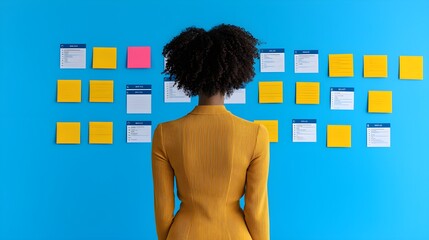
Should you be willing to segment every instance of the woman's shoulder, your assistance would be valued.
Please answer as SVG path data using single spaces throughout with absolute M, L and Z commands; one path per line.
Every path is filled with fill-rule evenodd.
M 235 125 L 243 128 L 255 131 L 258 131 L 260 124 L 246 119 L 240 117 L 232 114 L 234 121 Z
M 157 128 L 168 129 L 181 127 L 184 123 L 185 122 L 188 115 L 185 115 L 185 116 L 175 119 L 162 122 L 160 122 L 157 126 Z
M 161 128 L 166 129 L 164 128 L 169 128 L 178 124 L 179 123 L 181 118 L 173 120 L 171 120 L 163 122 L 158 123 L 157 128 Z

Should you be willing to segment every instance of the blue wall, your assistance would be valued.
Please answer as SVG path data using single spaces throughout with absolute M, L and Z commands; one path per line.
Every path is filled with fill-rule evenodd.
M 264 42 L 263 48 L 286 48 L 286 73 L 258 73 L 254 81 L 247 86 L 247 104 L 226 107 L 234 113 L 247 119 L 279 119 L 279 142 L 271 144 L 271 162 L 269 190 L 272 239 L 315 240 L 372 239 L 429 240 L 429 149 L 428 145 L 429 81 L 403 81 L 398 79 L 398 59 L 400 55 L 421 55 L 429 60 L 429 0 L 363 0 L 359 1 L 323 0 L 258 1 L 252 0 L 116 1 L 47 1 L 1 0 L 0 5 L 0 157 L 0 239 L 60 240 L 65 239 L 156 239 L 153 210 L 150 144 L 126 144 L 125 127 L 126 120 L 152 120 L 154 124 L 182 116 L 192 109 L 198 100 L 194 98 L 190 104 L 164 104 L 163 99 L 162 57 L 160 53 L 164 44 L 186 27 L 193 25 L 207 28 L 220 23 L 230 23 L 243 26 Z M 126 115 L 125 85 L 137 83 L 153 84 L 153 113 L 149 115 Z M 87 70 L 59 70 L 59 43 L 87 43 Z M 389 122 L 392 126 L 392 146 L 388 148 L 366 148 L 366 122 Z M 318 143 L 291 143 L 291 121 L 295 118 L 316 118 L 318 122 Z M 354 53 L 355 78 L 327 78 L 329 53 Z M 295 49 L 319 49 L 320 74 L 293 74 L 293 53 Z M 56 104 L 56 79 L 81 79 L 83 102 L 76 104 Z M 115 79 L 115 103 L 88 103 L 88 83 L 90 79 Z M 284 84 L 284 104 L 257 104 L 257 82 L 263 80 L 282 80 Z M 326 148 L 326 124 L 352 124 L 352 147 L 346 149 Z M 370 79 L 362 77 L 363 54 L 388 54 L 388 79 Z M 55 125 L 57 121 L 81 121 L 82 144 L 78 145 L 55 145 Z M 110 46 L 118 48 L 118 70 L 95 70 L 90 67 L 93 46 Z M 367 114 L 367 90 L 393 90 L 393 114 Z M 88 121 L 114 121 L 114 145 L 88 145 Z M 329 106 L 329 87 L 355 87 L 355 111 L 330 111 Z M 321 103 L 317 105 L 295 105 L 295 81 L 321 81 Z M 125 69 L 126 46 L 144 45 L 152 47 L 152 69 Z M 424 72 L 429 73 L 428 65 L 424 64 Z

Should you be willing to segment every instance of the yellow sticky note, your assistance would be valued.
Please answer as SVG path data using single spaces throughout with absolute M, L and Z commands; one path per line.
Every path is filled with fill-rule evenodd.
M 259 103 L 282 103 L 283 101 L 283 83 L 280 81 L 276 81 L 274 82 L 259 82 Z
M 89 143 L 92 144 L 112 144 L 113 142 L 113 122 L 90 122 L 89 125 Z
M 423 56 L 400 56 L 400 79 L 418 80 L 422 80 L 423 78 Z
M 354 75 L 353 54 L 329 54 L 329 77 L 353 77 Z
M 116 69 L 117 65 L 117 49 L 113 47 L 94 47 L 93 50 L 93 68 L 96 69 Z
M 365 55 L 364 58 L 364 77 L 367 78 L 386 78 L 388 75 L 387 55 Z
M 347 148 L 351 147 L 351 125 L 328 125 L 327 128 L 327 147 L 343 147 Z
M 57 122 L 56 135 L 56 143 L 59 144 L 80 144 L 80 122 Z
M 392 113 L 392 91 L 369 91 L 368 94 L 368 112 L 373 113 Z
M 58 80 L 57 83 L 57 102 L 81 102 L 81 80 Z
M 278 120 L 256 120 L 253 122 L 264 125 L 267 129 L 269 134 L 269 141 L 272 142 L 278 142 Z
M 113 80 L 90 80 L 90 89 L 89 94 L 90 102 L 113 102 L 114 90 L 114 84 Z
M 319 104 L 320 98 L 320 83 L 318 82 L 296 82 L 296 104 Z

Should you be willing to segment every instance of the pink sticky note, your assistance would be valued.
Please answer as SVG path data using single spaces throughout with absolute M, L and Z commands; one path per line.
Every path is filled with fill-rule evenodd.
M 128 47 L 127 62 L 127 68 L 150 68 L 151 66 L 151 48 L 149 47 Z

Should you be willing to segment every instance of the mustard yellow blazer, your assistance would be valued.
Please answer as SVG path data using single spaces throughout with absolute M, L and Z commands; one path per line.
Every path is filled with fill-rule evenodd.
M 152 165 L 154 185 L 154 196 L 156 224 L 158 239 L 164 240 L 269 240 L 269 219 L 267 185 L 269 162 L 269 146 L 268 133 L 265 127 L 242 119 L 233 115 L 222 105 L 196 106 L 188 115 L 177 120 L 160 124 L 155 130 L 152 148 Z M 174 177 L 176 177 L 177 191 L 178 197 L 181 201 L 180 209 L 174 216 Z M 243 210 L 239 204 L 239 200 L 244 195 L 245 205 Z

